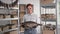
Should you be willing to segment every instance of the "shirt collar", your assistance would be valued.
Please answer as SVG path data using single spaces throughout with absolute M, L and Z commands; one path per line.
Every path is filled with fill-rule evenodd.
M 31 14 L 27 14 L 29 15 L 33 15 L 33 13 Z

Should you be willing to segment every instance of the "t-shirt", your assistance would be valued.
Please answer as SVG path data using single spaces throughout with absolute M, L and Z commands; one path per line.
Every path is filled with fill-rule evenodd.
M 23 23 L 27 21 L 32 21 L 37 23 L 41 23 L 39 21 L 39 17 L 35 14 L 31 13 L 33 14 L 25 14 L 23 18 L 23 22 L 22 20 Z

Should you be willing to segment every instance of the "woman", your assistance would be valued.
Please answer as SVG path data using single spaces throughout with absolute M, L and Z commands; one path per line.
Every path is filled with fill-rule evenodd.
M 25 14 L 23 18 L 23 22 L 32 21 L 37 23 L 37 18 L 38 18 L 36 14 L 33 14 L 33 5 L 31 4 L 27 4 L 26 9 L 27 7 L 27 14 Z M 33 29 L 25 29 L 24 34 L 36 34 L 36 28 L 31 28 Z

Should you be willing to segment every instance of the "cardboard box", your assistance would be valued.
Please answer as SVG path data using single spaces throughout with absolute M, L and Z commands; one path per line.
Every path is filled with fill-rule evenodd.
M 17 11 L 12 11 L 11 14 L 13 15 L 18 14 Z
M 13 15 L 14 18 L 17 18 L 19 16 L 17 15 Z
M 9 26 L 7 26 L 2 29 L 4 30 L 2 31 L 9 30 Z
M 20 18 L 20 23 L 22 23 L 23 19 L 24 18 Z
M 18 34 L 18 31 L 11 31 L 10 34 Z
M 11 34 L 8 32 L 4 32 L 4 34 Z
M 0 15 L 0 19 L 3 19 L 5 17 L 2 15 Z
M 3 31 L 8 30 L 9 30 L 10 27 L 10 29 L 17 28 L 17 25 L 11 25 L 13 26 L 8 26 L 3 28 Z
M 11 23 L 13 24 L 17 24 L 19 22 L 16 20 L 12 20 Z
M 1 29 L 0 27 L 0 31 L 3 31 Z
M 18 34 L 18 31 L 12 31 L 10 32 L 6 32 L 3 34 Z
M 17 25 L 13 25 L 12 28 L 13 30 L 13 28 L 17 28 Z
M 17 15 L 11 15 L 11 18 L 17 18 L 19 16 Z
M 24 12 L 26 8 L 26 5 L 22 4 L 21 3 L 19 8 L 21 12 Z
M 24 28 L 22 26 L 20 29 L 20 32 L 24 32 Z
M 53 3 L 54 0 L 41 0 L 41 4 L 48 4 Z
M 43 34 L 54 34 L 55 32 L 56 31 L 50 30 L 43 30 Z
M 23 12 L 20 13 L 20 18 L 24 18 L 23 17 L 25 13 Z
M 5 18 L 11 18 L 11 15 L 5 15 Z

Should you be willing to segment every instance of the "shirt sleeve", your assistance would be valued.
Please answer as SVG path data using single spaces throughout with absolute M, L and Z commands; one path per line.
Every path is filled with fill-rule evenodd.
M 37 33 L 40 33 L 40 26 L 38 26 L 36 27 Z M 37 20 L 37 23 L 40 24 L 40 19 L 37 15 L 37 19 L 36 17 Z
M 40 23 L 40 18 L 37 16 L 36 20 L 39 25 Z

